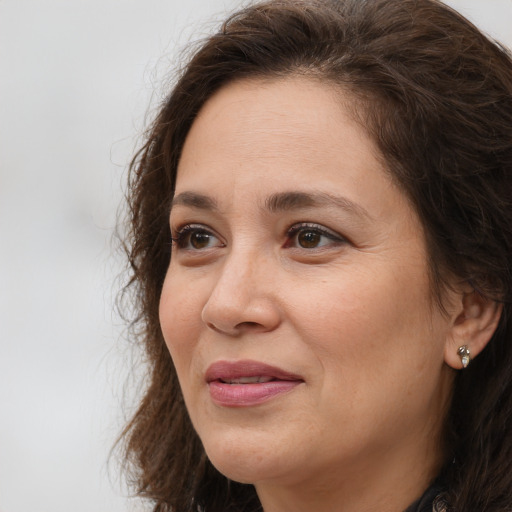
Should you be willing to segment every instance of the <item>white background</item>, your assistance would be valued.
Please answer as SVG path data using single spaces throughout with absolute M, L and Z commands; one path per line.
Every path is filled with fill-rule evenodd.
M 113 301 L 118 285 L 114 278 L 121 270 L 120 259 L 113 251 L 111 240 L 127 164 L 141 135 L 150 99 L 155 105 L 162 96 L 176 49 L 211 29 L 238 1 L 229 0 L 0 0 L 0 512 L 111 512 L 143 509 L 140 503 L 128 500 L 114 458 L 108 466 L 109 452 L 129 407 L 122 407 L 123 397 L 132 390 L 131 355 L 120 320 L 113 311 Z M 512 0 L 454 0 L 450 2 L 489 33 L 512 46 Z

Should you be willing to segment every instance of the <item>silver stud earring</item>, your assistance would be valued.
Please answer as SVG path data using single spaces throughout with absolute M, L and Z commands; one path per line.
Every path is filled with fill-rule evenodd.
M 461 359 L 462 364 L 463 368 L 467 368 L 471 360 L 470 353 L 470 351 L 467 345 L 462 345 L 464 346 L 459 347 L 457 351 L 458 354 Z

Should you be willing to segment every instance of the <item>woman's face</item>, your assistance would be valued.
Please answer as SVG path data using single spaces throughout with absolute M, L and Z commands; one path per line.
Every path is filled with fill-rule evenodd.
M 173 241 L 172 257 L 161 296 L 160 315 L 163 334 L 175 364 L 190 417 L 214 466 L 233 480 L 255 483 L 258 493 L 277 486 L 305 486 L 305 482 L 368 481 L 405 464 L 403 479 L 414 473 L 414 461 L 439 460 L 438 437 L 452 377 L 443 360 L 443 350 L 450 333 L 450 322 L 431 302 L 424 235 L 419 221 L 410 203 L 385 172 L 372 142 L 341 105 L 351 97 L 317 82 L 296 78 L 272 81 L 245 80 L 224 87 L 203 107 L 187 138 L 179 165 L 175 197 L 170 218 Z

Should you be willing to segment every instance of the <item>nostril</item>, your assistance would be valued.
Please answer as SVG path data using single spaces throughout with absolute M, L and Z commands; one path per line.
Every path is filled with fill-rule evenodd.
M 232 328 L 225 326 L 225 327 L 217 325 L 212 322 L 206 322 L 206 326 L 210 329 L 216 332 L 230 335 L 231 336 L 238 336 L 244 333 L 253 332 L 262 332 L 268 330 L 265 326 L 257 322 L 246 321 L 248 322 L 241 322 L 237 324 Z
M 236 325 L 235 328 L 236 329 L 240 331 L 261 329 L 263 326 L 260 324 L 256 322 L 252 322 L 248 321 L 249 322 L 242 322 Z
M 211 322 L 206 322 L 207 327 L 212 330 L 217 332 L 221 332 L 221 330 L 215 326 L 216 325 Z
M 235 330 L 254 329 L 262 326 L 256 322 L 242 322 L 237 324 L 234 327 Z M 223 330 L 221 328 L 217 327 L 214 323 L 210 322 L 206 322 L 207 327 L 213 330 L 219 331 Z

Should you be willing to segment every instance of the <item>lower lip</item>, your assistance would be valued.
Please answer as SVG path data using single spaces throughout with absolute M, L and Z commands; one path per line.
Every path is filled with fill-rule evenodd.
M 289 392 L 303 381 L 295 381 L 277 380 L 263 383 L 243 384 L 230 384 L 219 381 L 213 381 L 209 383 L 209 389 L 210 395 L 214 403 L 220 406 L 229 407 L 249 407 L 263 403 L 279 395 Z

